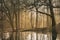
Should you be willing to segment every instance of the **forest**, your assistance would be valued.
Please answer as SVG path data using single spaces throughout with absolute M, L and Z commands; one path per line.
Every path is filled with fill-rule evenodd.
M 60 40 L 60 30 L 59 32 L 60 28 L 60 0 L 0 0 L 0 40 Z

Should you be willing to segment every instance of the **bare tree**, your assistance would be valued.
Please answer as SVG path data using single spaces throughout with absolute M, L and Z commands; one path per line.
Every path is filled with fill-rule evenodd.
M 50 7 L 49 5 L 50 9 L 51 16 L 52 22 L 52 40 L 56 40 L 57 36 L 56 27 L 55 29 L 56 24 L 55 17 L 54 19 L 54 14 L 52 4 L 51 2 L 53 1 L 49 0 Z
M 52 40 L 56 40 L 57 36 L 57 33 L 55 27 L 56 24 L 54 16 L 53 7 L 54 7 L 52 3 L 51 4 L 51 0 L 46 1 L 48 0 L 43 1 L 45 0 L 40 0 L 41 1 L 39 2 L 39 0 L 33 0 L 35 1 L 33 2 L 35 3 L 28 5 L 33 7 L 30 8 L 31 11 L 35 11 L 34 10 L 31 10 L 31 9 L 35 7 L 36 11 L 35 10 L 37 16 L 35 17 L 37 18 L 36 21 L 36 26 L 37 28 L 38 17 L 38 13 L 41 13 L 51 17 L 52 21 Z M 51 14 L 50 15 L 46 13 L 41 12 L 37 9 L 42 6 L 42 5 L 49 6 L 50 12 Z M 42 4 L 38 5 L 38 3 L 40 3 Z M 24 5 L 28 6 L 27 4 Z M 37 7 L 38 6 L 40 7 Z
M 27 9 L 28 10 L 36 12 L 36 28 L 37 28 L 37 23 L 38 23 L 38 13 L 40 13 L 40 14 L 45 14 L 46 16 L 50 16 L 52 20 L 52 40 L 56 40 L 56 37 L 57 37 L 57 32 L 56 32 L 55 25 L 56 25 L 55 18 L 54 18 L 54 12 L 53 12 L 53 8 L 54 6 L 52 5 L 51 0 L 48 0 L 48 1 L 47 0 L 33 0 L 33 1 L 30 1 L 30 0 L 5 0 L 5 1 L 3 1 L 4 2 L 4 10 L 3 11 L 5 12 L 5 14 L 7 17 L 8 18 L 8 21 L 10 24 L 12 29 L 12 35 L 11 35 L 11 38 L 13 37 L 12 35 L 13 35 L 14 31 L 16 32 L 16 39 L 15 40 L 18 40 L 18 36 L 17 36 L 18 35 L 18 23 L 19 21 L 18 20 L 20 20 L 18 19 L 19 18 L 18 15 L 19 15 L 19 11 L 23 9 Z M 48 6 L 48 8 L 50 9 L 50 14 L 44 12 L 39 11 L 38 9 L 43 6 L 46 6 L 46 7 Z M 32 10 L 33 8 L 35 8 L 35 10 Z M 14 40 L 14 38 L 10 40 Z M 35 11 L 35 10 L 37 10 Z M 17 28 L 15 29 L 15 28 Z M 38 39 L 37 40 L 38 40 Z

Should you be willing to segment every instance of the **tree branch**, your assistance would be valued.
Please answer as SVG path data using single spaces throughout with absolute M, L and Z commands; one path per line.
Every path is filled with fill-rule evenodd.
M 43 14 L 44 14 L 51 17 L 51 15 L 40 11 L 37 11 L 38 12 L 38 13 Z M 30 10 L 35 12 L 37 12 L 35 11 L 33 10 Z

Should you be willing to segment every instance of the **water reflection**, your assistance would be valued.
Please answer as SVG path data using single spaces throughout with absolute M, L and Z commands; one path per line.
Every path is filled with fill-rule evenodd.
M 60 33 L 59 35 L 58 33 L 57 38 L 56 40 L 60 40 Z
M 23 40 L 52 40 L 52 34 L 50 33 L 45 34 L 32 32 L 28 32 L 30 33 L 28 35 L 26 32 L 27 36 L 24 36 L 27 38 Z M 57 38 L 56 40 L 60 40 L 60 33 L 59 35 L 58 33 Z
M 52 38 L 50 32 L 49 34 L 45 34 L 32 32 L 26 32 L 22 34 L 21 36 L 24 34 L 26 35 L 22 37 L 25 39 L 23 40 L 52 40 Z
M 52 40 L 52 36 L 51 33 L 42 34 L 42 33 L 30 32 L 21 32 L 20 38 L 21 37 L 20 39 L 23 40 Z M 9 39 L 10 37 L 10 33 L 9 32 L 3 33 L 2 37 L 3 35 L 3 39 L 7 40 L 11 40 Z M 56 40 L 60 40 L 60 35 L 59 33 Z M 1 36 L 0 39 L 1 40 L 2 40 Z
M 4 33 L 0 33 L 0 40 L 5 40 L 9 39 L 10 35 L 10 33 L 8 32 L 2 32 Z
M 4 34 L 3 32 L 3 39 L 8 39 L 10 37 L 9 32 L 5 32 Z

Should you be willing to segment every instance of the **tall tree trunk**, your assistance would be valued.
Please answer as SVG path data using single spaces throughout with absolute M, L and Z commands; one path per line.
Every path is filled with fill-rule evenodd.
M 38 28 L 38 8 L 36 8 L 36 28 Z M 38 33 L 36 33 L 36 40 L 38 40 Z
M 51 1 L 53 0 L 49 0 L 49 2 L 50 6 L 49 4 L 51 16 L 52 22 L 52 40 L 56 40 L 57 36 L 56 27 L 55 29 L 56 22 L 55 21 L 53 9 Z
M 17 19 L 17 14 L 16 11 L 13 12 L 15 13 L 15 19 L 16 21 L 15 21 L 15 24 L 16 24 L 16 37 L 15 37 L 15 40 L 17 40 L 17 34 L 18 34 L 18 26 L 17 26 L 17 21 L 18 19 Z M 15 9 L 16 10 L 16 9 Z

